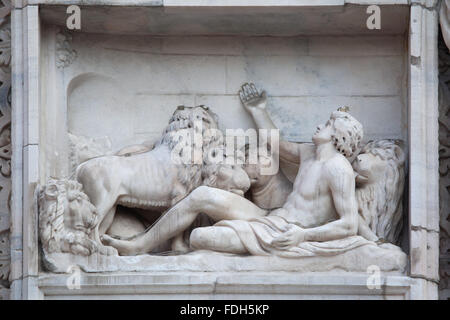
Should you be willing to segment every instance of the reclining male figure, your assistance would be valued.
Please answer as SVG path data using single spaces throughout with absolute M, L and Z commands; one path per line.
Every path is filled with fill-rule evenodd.
M 363 134 L 362 125 L 347 112 L 335 111 L 324 125 L 319 125 L 312 138 L 313 144 L 298 144 L 281 140 L 279 144 L 279 158 L 299 164 L 299 170 L 295 180 L 292 193 L 288 197 L 283 207 L 270 212 L 262 209 L 243 197 L 227 191 L 204 186 L 199 187 L 164 214 L 153 227 L 144 234 L 131 240 L 118 240 L 105 235 L 102 240 L 106 244 L 117 248 L 121 255 L 134 255 L 149 252 L 161 243 L 170 239 L 189 227 L 200 212 L 206 214 L 215 221 L 230 220 L 241 220 L 264 226 L 253 229 L 262 233 L 255 236 L 262 241 L 261 246 L 267 254 L 272 250 L 284 250 L 306 241 L 323 241 L 336 240 L 356 235 L 358 230 L 358 217 L 355 193 L 355 183 L 354 172 L 348 159 L 358 151 Z M 250 252 L 237 233 L 231 226 L 224 221 L 213 226 L 194 229 L 191 234 L 190 241 L 192 249 L 202 249 L 241 254 L 260 254 L 260 252 Z M 250 112 L 259 128 L 276 129 L 266 111 L 266 96 L 264 92 L 260 95 L 253 84 L 245 84 L 240 92 L 241 99 L 246 109 Z

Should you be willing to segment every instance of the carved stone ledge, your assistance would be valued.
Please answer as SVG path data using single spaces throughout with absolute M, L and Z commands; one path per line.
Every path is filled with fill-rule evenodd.
M 238 256 L 230 254 L 224 254 L 208 251 L 198 251 L 183 255 L 171 256 L 145 255 L 133 256 L 108 256 L 97 254 L 85 257 L 62 253 L 51 254 L 46 256 L 46 267 L 54 273 L 67 273 L 75 266 L 79 266 L 84 272 L 112 272 L 116 271 L 127 272 L 174 272 L 178 271 L 203 272 L 237 272 L 258 271 L 311 272 L 323 272 L 341 270 L 359 272 L 366 272 L 368 267 L 373 265 L 379 266 L 381 271 L 399 274 L 404 274 L 407 263 L 407 255 L 400 250 L 384 249 L 371 246 L 363 246 L 335 256 L 325 256 L 307 257 L 291 259 L 274 256 Z
M 10 17 L 11 5 L 9 1 L 4 0 L 0 9 L 0 299 L 9 299 L 9 286 L 10 264 L 11 260 L 9 234 L 10 236 L 10 216 L 11 186 L 11 103 L 10 99 L 11 89 L 11 70 L 10 66 L 11 60 L 11 34 Z
M 401 276 L 382 274 L 380 279 L 382 284 L 380 288 L 368 289 L 367 284 L 367 273 L 359 273 L 349 274 L 344 272 L 299 274 L 295 272 L 276 272 L 218 273 L 172 272 L 168 273 L 163 272 L 152 274 L 129 274 L 125 273 L 97 274 L 81 274 L 80 288 L 71 290 L 67 288 L 68 275 L 42 274 L 39 278 L 38 282 L 41 289 L 41 298 L 50 299 L 90 299 L 93 295 L 109 299 L 230 299 L 296 299 L 414 299 L 420 297 L 423 286 L 423 281 Z M 271 279 L 269 284 L 266 279 Z

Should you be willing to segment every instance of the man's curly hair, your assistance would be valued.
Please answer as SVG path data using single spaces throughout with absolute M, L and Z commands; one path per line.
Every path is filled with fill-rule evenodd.
M 333 121 L 333 125 L 335 132 L 332 136 L 332 141 L 338 152 L 342 154 L 347 158 L 351 158 L 358 153 L 361 147 L 361 142 L 363 138 L 363 129 L 361 123 L 359 122 L 352 116 L 349 113 L 341 111 L 334 111 L 329 119 Z

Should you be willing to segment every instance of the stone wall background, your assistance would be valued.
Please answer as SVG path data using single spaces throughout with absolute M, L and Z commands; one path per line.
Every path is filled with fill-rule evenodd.
M 241 105 L 237 93 L 242 83 L 251 82 L 267 91 L 269 112 L 284 137 L 292 141 L 311 141 L 311 136 L 317 125 L 327 120 L 329 113 L 341 106 L 348 105 L 352 114 L 361 121 L 364 127 L 366 140 L 388 138 L 407 139 L 407 105 L 406 38 L 402 35 L 380 36 L 303 36 L 299 37 L 209 36 L 128 36 L 73 33 L 70 45 L 77 55 L 72 63 L 62 68 L 64 83 L 67 88 L 67 114 L 68 130 L 75 134 L 97 137 L 110 136 L 114 150 L 126 144 L 158 137 L 177 105 L 184 104 L 189 106 L 203 104 L 208 106 L 219 115 L 222 128 L 241 128 L 245 130 L 255 126 Z

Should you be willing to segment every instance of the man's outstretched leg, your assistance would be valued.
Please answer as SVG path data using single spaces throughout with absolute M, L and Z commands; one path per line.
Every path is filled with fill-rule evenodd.
M 248 253 L 247 249 L 246 249 L 238 236 L 234 230 L 230 228 L 223 226 L 213 226 L 209 227 L 200 227 L 193 230 L 190 236 L 190 244 L 192 249 L 199 250 L 210 250 L 214 251 L 238 254 L 243 254 Z
M 196 189 L 188 196 L 173 207 L 161 217 L 151 229 L 144 234 L 131 240 L 120 240 L 112 238 L 106 235 L 102 237 L 103 243 L 115 247 L 121 255 L 135 255 L 149 252 L 157 246 L 166 241 L 174 237 L 189 227 L 200 213 L 204 213 L 216 221 L 225 220 L 248 220 L 265 216 L 268 212 L 260 208 L 255 205 L 250 201 L 240 196 L 230 192 L 205 186 L 201 186 Z

